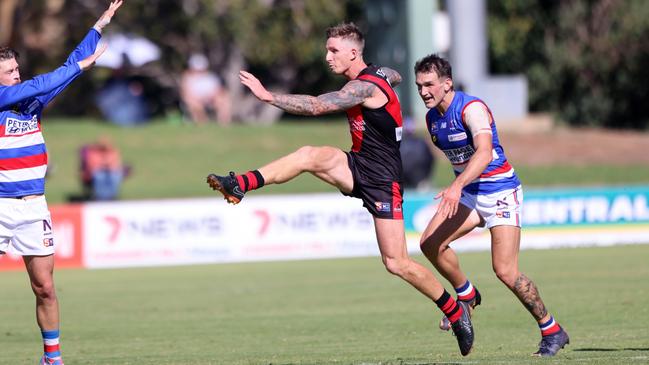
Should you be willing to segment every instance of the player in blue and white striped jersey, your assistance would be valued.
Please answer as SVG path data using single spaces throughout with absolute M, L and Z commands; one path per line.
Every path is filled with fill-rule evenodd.
M 546 309 L 535 284 L 518 269 L 518 262 L 521 228 L 521 209 L 523 198 L 521 183 L 507 159 L 499 140 L 494 118 L 490 110 L 482 100 L 459 91 L 454 91 L 451 66 L 446 60 L 435 55 L 429 55 L 418 61 L 415 66 L 416 82 L 420 96 L 429 110 L 426 116 L 427 129 L 434 144 L 443 151 L 453 166 L 456 177 L 452 183 L 437 194 L 436 198 L 440 200 L 437 210 L 421 237 L 421 249 L 437 269 L 454 287 L 458 295 L 458 301 L 467 303 L 472 308 L 480 304 L 481 296 L 460 268 L 458 257 L 450 247 L 451 243 L 477 227 L 487 226 L 491 235 L 492 265 L 497 276 L 518 298 L 538 323 L 542 338 L 539 349 L 534 355 L 541 356 L 553 356 L 569 342 L 568 335 Z M 440 327 L 448 330 L 447 321 L 443 317 Z
M 97 49 L 102 30 L 109 22 L 123 1 L 115 0 L 107 9 L 62 66 L 53 71 L 23 82 L 21 78 L 17 52 L 7 47 L 0 47 L 0 254 L 5 253 L 10 247 L 23 258 L 36 299 L 36 310 L 37 322 L 41 330 L 44 346 L 44 353 L 40 361 L 41 365 L 63 365 L 59 343 L 59 309 L 53 280 L 54 258 L 54 242 L 50 215 L 44 195 L 44 182 L 48 159 L 41 128 L 41 118 L 44 107 L 84 71 L 92 67 L 105 48 Z

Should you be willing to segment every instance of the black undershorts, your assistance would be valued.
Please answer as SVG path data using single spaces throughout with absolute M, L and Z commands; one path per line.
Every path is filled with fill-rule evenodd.
M 371 176 L 373 172 L 382 170 L 379 165 L 376 169 L 372 169 L 372 164 L 355 153 L 346 152 L 349 167 L 352 173 L 354 183 L 352 193 L 341 192 L 345 195 L 361 199 L 363 201 L 363 205 L 374 217 L 386 219 L 403 219 L 402 205 L 403 199 L 403 187 L 400 181 L 394 179 L 382 177 Z

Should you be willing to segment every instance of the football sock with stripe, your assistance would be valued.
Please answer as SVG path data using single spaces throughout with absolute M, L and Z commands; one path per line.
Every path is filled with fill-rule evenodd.
M 258 170 L 253 170 L 255 171 L 250 171 L 244 174 L 236 176 L 240 188 L 245 192 L 263 187 L 265 182 L 263 177 Z
M 59 342 L 59 330 L 41 331 L 43 341 L 44 345 L 44 355 L 49 358 L 56 358 L 61 357 L 61 354 Z
M 550 319 L 543 323 L 538 324 L 541 331 L 542 336 L 552 335 L 553 334 L 557 332 L 561 329 L 560 325 L 554 320 L 553 316 L 550 316 Z
M 466 283 L 461 286 L 457 288 L 454 288 L 457 294 L 457 299 L 463 301 L 468 302 L 472 301 L 475 297 L 476 293 L 475 289 L 469 280 L 467 280 Z
M 455 322 L 459 319 L 463 312 L 463 310 L 446 290 L 444 290 L 443 294 L 435 302 L 442 311 L 446 316 L 451 323 Z

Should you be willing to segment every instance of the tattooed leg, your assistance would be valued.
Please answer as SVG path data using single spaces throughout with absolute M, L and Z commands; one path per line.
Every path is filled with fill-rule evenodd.
M 492 241 L 492 263 L 494 271 L 499 279 L 514 293 L 537 321 L 548 320 L 549 316 L 547 311 L 536 286 L 531 280 L 519 271 L 518 266 L 518 257 L 520 242 L 520 227 L 508 226 L 504 226 L 491 227 Z
M 548 314 L 537 288 L 533 281 L 521 273 L 516 280 L 512 289 L 512 290 L 527 309 L 537 321 L 544 319 Z

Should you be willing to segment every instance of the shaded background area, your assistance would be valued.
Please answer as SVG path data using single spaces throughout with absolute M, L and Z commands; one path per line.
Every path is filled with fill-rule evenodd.
M 160 47 L 162 58 L 127 72 L 142 81 L 151 113 L 156 116 L 165 116 L 178 111 L 178 78 L 191 53 L 204 52 L 233 95 L 235 119 L 240 121 L 270 123 L 281 116 L 279 111 L 258 103 L 242 90 L 237 77 L 238 69 L 250 69 L 276 91 L 315 94 L 338 87 L 342 81 L 329 74 L 323 59 L 324 29 L 342 20 L 355 21 L 364 29 L 382 30 L 385 35 L 371 33 L 368 37 L 368 54 L 376 54 L 384 47 L 397 49 L 418 36 L 403 22 L 413 21 L 411 14 L 422 8 L 433 21 L 434 29 L 416 29 L 416 33 L 432 32 L 434 38 L 444 37 L 445 16 L 452 12 L 447 1 L 375 1 L 353 0 L 337 2 L 322 0 L 218 0 L 144 1 L 130 0 L 120 11 L 107 32 L 144 36 Z M 530 112 L 548 112 L 569 125 L 645 129 L 649 126 L 649 107 L 645 100 L 649 83 L 649 72 L 645 66 L 649 60 L 649 2 L 631 0 L 513 1 L 477 1 L 474 5 L 486 4 L 486 30 L 489 73 L 495 74 L 525 75 L 529 86 L 528 104 Z M 0 5 L 0 44 L 13 46 L 21 52 L 23 75 L 34 75 L 51 69 L 61 62 L 106 5 L 107 1 L 49 0 L 30 2 L 23 0 L 4 0 Z M 71 116 L 99 115 L 92 99 L 93 95 L 110 76 L 111 70 L 99 69 L 74 83 L 47 114 Z M 413 60 L 394 54 L 392 67 L 411 73 Z M 448 52 L 437 40 L 429 51 Z M 456 31 L 449 39 L 451 50 L 455 42 Z

